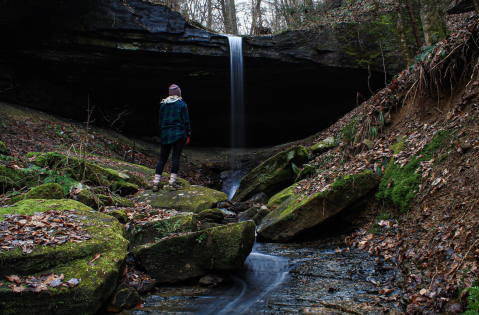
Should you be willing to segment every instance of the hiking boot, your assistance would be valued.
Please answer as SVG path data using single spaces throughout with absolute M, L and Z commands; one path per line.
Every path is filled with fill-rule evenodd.
M 155 183 L 153 186 L 152 191 L 154 192 L 158 192 L 159 190 L 159 183 Z

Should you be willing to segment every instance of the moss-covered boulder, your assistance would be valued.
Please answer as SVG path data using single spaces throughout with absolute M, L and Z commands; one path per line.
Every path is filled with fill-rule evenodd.
M 161 283 L 173 283 L 179 281 L 202 276 L 214 271 L 220 271 L 235 270 L 240 268 L 251 251 L 255 240 L 255 224 L 251 221 L 217 227 L 189 234 L 174 237 L 138 247 L 133 251 L 136 260 L 152 278 Z
M 48 200 L 36 199 L 29 200 L 25 200 L 17 202 L 14 207 L 0 208 L 0 221 L 2 221 L 4 214 L 32 215 L 36 212 L 43 212 L 51 210 L 60 211 L 65 210 L 76 209 L 86 211 L 92 211 L 93 209 L 77 201 L 67 199 L 59 200 L 52 199 Z
M 8 155 L 8 151 L 5 145 L 1 140 L 0 143 L 0 154 L 4 155 Z
M 178 211 L 199 213 L 203 210 L 215 208 L 218 203 L 227 200 L 227 195 L 222 192 L 201 186 L 189 185 L 181 190 L 171 191 L 164 189 L 158 192 L 146 191 L 140 194 L 134 196 L 139 198 L 138 202 L 146 202 L 154 208 L 159 208 L 174 209 Z
M 294 190 L 298 185 L 299 184 L 295 183 L 276 194 L 272 197 L 269 200 L 267 204 L 268 208 L 270 209 L 276 206 L 276 207 L 280 205 L 289 198 L 294 195 Z
M 143 224 L 132 224 L 129 231 L 127 233 L 127 238 L 130 242 L 130 250 L 138 246 L 139 246 L 157 241 L 174 233 L 178 233 L 193 232 L 197 231 L 197 220 L 195 215 L 191 213 L 185 213 L 161 220 L 153 221 L 149 221 Z
M 50 246 L 37 246 L 30 254 L 22 254 L 22 248 L 17 248 L 12 251 L 4 251 L 0 255 L 0 277 L 15 275 L 20 276 L 36 276 L 44 274 L 64 275 L 64 282 L 74 278 L 80 282 L 72 288 L 63 286 L 53 287 L 47 285 L 45 291 L 35 292 L 29 291 L 27 287 L 21 294 L 15 293 L 8 287 L 10 282 L 2 281 L 4 285 L 0 287 L 0 314 L 9 315 L 34 314 L 95 314 L 115 289 L 120 270 L 127 255 L 128 241 L 123 238 L 123 226 L 113 217 L 94 211 L 80 203 L 72 200 L 26 200 L 18 203 L 16 207 L 1 210 L 10 210 L 27 215 L 52 210 L 60 211 L 77 221 L 91 238 L 78 243 L 70 241 L 54 247 Z
M 98 185 L 109 187 L 123 195 L 133 194 L 138 191 L 138 187 L 136 184 L 129 182 L 131 178 L 113 169 L 105 168 L 85 160 L 63 155 L 55 152 L 41 153 L 34 152 L 26 154 L 28 158 L 32 159 L 34 164 L 40 167 L 49 167 L 52 169 L 62 169 L 69 173 L 76 180 L 83 180 Z
M 331 136 L 322 141 L 319 142 L 313 145 L 311 148 L 312 153 L 317 154 L 321 153 L 327 150 L 336 146 L 337 146 L 338 143 L 333 136 Z
M 134 207 L 134 202 L 131 200 L 126 198 L 115 196 L 108 196 L 100 194 L 99 196 L 98 194 L 99 199 L 103 202 L 105 206 L 125 207 Z
M 128 217 L 126 211 L 123 209 L 118 209 L 120 210 L 115 210 L 111 212 L 107 213 L 107 214 L 112 216 L 116 218 L 119 222 L 124 224 L 128 222 Z
M 224 214 L 220 209 L 217 208 L 213 209 L 209 209 L 201 211 L 197 216 L 197 220 L 200 221 L 219 223 L 221 223 L 222 222 L 224 218 Z
M 295 172 L 293 170 L 292 164 L 301 165 L 308 161 L 309 157 L 308 150 L 302 146 L 294 146 L 285 151 L 278 153 L 264 162 L 241 179 L 239 187 L 232 200 L 235 201 L 242 201 L 247 200 L 256 194 L 262 192 L 268 195 L 273 195 L 292 184 L 296 176 Z
M 328 218 L 338 213 L 365 195 L 378 185 L 378 181 L 373 172 L 367 170 L 360 174 L 352 176 L 348 175 L 335 181 L 327 191 L 308 196 L 301 194 L 293 195 L 265 217 L 263 219 L 261 224 L 258 228 L 258 233 L 261 237 L 279 242 L 286 242 L 291 240 L 298 236 L 302 233 L 318 225 Z
M 59 184 L 55 183 L 49 183 L 47 184 L 41 185 L 34 188 L 26 194 L 12 198 L 8 203 L 12 204 L 22 200 L 29 199 L 64 199 L 64 194 L 62 188 Z
M 10 188 L 15 187 L 20 188 L 24 186 L 33 187 L 37 186 L 41 184 L 41 178 L 35 171 L 19 170 L 5 167 L 4 165 L 0 165 L 0 190 L 4 191 Z

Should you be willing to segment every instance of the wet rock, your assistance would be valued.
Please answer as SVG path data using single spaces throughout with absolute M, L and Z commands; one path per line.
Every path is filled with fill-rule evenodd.
M 217 223 L 221 223 L 222 222 L 224 218 L 224 214 L 220 209 L 216 208 L 214 209 L 209 209 L 201 211 L 197 216 L 197 220 L 200 221 L 205 221 Z
M 336 142 L 334 137 L 333 136 L 328 138 L 313 145 L 311 148 L 312 153 L 317 154 L 324 152 L 331 148 L 332 148 L 338 145 L 338 142 Z
M 60 286 L 54 289 L 48 287 L 48 291 L 39 293 L 26 290 L 21 294 L 15 293 L 7 287 L 8 283 L 1 281 L 5 284 L 0 287 L 0 314 L 25 314 L 77 314 L 79 309 L 83 314 L 95 314 L 116 288 L 120 270 L 126 258 L 128 243 L 123 237 L 123 226 L 114 218 L 105 214 L 97 212 L 76 201 L 70 200 L 25 200 L 18 203 L 15 210 L 19 213 L 30 215 L 36 212 L 43 212 L 51 210 L 63 211 L 68 210 L 68 215 L 72 215 L 83 224 L 82 227 L 91 238 L 80 243 L 68 242 L 55 247 L 47 246 L 38 246 L 29 254 L 22 254 L 21 248 L 11 251 L 4 251 L 0 255 L 1 266 L 0 271 L 0 277 L 4 280 L 6 275 L 12 275 L 31 276 L 39 273 L 44 274 L 64 275 L 64 281 L 74 278 L 78 280 L 78 284 L 72 288 Z
M 310 196 L 305 196 L 298 194 L 291 197 L 274 210 L 263 219 L 261 224 L 258 228 L 258 234 L 262 237 L 279 242 L 286 242 L 291 240 L 298 236 L 302 233 L 318 225 L 329 217 L 338 213 L 349 205 L 363 197 L 377 185 L 378 181 L 372 171 L 367 170 L 360 174 L 351 176 L 349 175 L 337 180 L 331 185 L 330 190 L 323 192 L 319 192 Z
M 241 211 L 249 209 L 251 205 L 249 202 L 237 202 L 233 204 L 233 206 L 232 210 L 237 211 Z
M 292 185 L 277 193 L 277 194 L 270 198 L 267 205 L 269 209 L 271 209 L 280 205 L 289 198 L 294 195 L 294 190 L 298 185 L 299 184 L 294 184 Z
M 197 231 L 197 220 L 195 215 L 191 213 L 185 213 L 161 220 L 147 222 L 143 224 L 137 224 L 130 226 L 130 229 L 127 233 L 127 238 L 130 242 L 130 251 L 134 248 L 142 245 L 154 242 L 175 233 L 181 233 Z
M 215 274 L 210 274 L 203 277 L 199 280 L 199 284 L 200 286 L 213 287 L 223 283 L 225 280 L 222 276 Z
M 147 293 L 151 291 L 155 288 L 156 284 L 157 283 L 153 281 L 149 282 L 147 281 L 143 281 L 139 284 L 138 288 L 138 292 L 141 293 Z
M 270 213 L 270 210 L 266 209 L 260 209 L 252 218 L 252 220 L 257 224 L 255 225 L 259 226 L 264 217 Z
M 247 200 L 256 194 L 262 192 L 266 194 L 273 195 L 292 184 L 296 176 L 292 168 L 292 164 L 301 165 L 309 160 L 309 155 L 308 150 L 302 146 L 294 146 L 287 150 L 279 153 L 270 158 L 254 169 L 244 177 L 241 180 L 240 185 L 232 200 L 237 201 Z
M 231 203 L 227 201 L 223 201 L 225 202 L 219 202 L 217 206 L 219 208 L 226 208 L 226 209 L 230 207 L 231 207 Z
M 138 247 L 133 250 L 136 262 L 153 278 L 160 283 L 173 283 L 178 281 L 205 275 L 213 271 L 220 271 L 235 270 L 241 267 L 252 249 L 255 239 L 255 224 L 251 221 L 212 228 L 207 230 L 174 237 Z
M 252 207 L 247 210 L 238 214 L 238 220 L 239 222 L 248 220 L 250 219 L 257 214 L 258 210 L 257 208 L 253 207 Z
M 148 202 L 153 208 L 174 209 L 178 211 L 199 213 L 203 210 L 216 208 L 218 203 L 227 200 L 227 196 L 225 193 L 201 186 L 191 185 L 179 190 L 173 191 L 165 190 L 161 190 L 158 192 L 147 191 L 135 196 L 139 198 L 138 202 Z
M 130 309 L 136 307 L 141 301 L 140 297 L 136 289 L 129 287 L 130 288 L 125 288 L 115 292 L 112 301 L 108 307 L 108 312 L 120 312 L 126 309 Z
M 29 199 L 64 199 L 64 194 L 62 188 L 59 184 L 55 183 L 49 183 L 38 186 L 34 188 L 24 195 L 15 197 L 11 199 L 8 203 L 12 204 L 22 200 Z
M 251 203 L 262 204 L 267 204 L 269 199 L 267 195 L 263 192 L 260 192 L 248 200 L 247 202 Z

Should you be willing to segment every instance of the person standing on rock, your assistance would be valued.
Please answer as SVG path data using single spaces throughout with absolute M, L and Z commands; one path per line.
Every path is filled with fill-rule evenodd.
M 169 97 L 161 101 L 161 107 L 159 113 L 159 120 L 161 144 L 160 159 L 157 166 L 153 183 L 153 191 L 159 191 L 159 184 L 162 180 L 162 175 L 164 167 L 168 160 L 171 149 L 173 149 L 172 159 L 171 176 L 169 182 L 170 189 L 178 189 L 177 181 L 180 162 L 181 153 L 184 147 L 189 142 L 191 134 L 191 130 L 188 111 L 186 103 L 182 100 L 180 88 L 174 84 L 169 87 Z

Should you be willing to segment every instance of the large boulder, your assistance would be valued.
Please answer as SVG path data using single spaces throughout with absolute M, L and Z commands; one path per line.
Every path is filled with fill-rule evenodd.
M 42 216 L 37 212 L 42 212 L 51 217 L 43 222 L 57 222 L 49 219 L 61 220 L 70 220 L 68 224 L 76 224 L 80 229 L 70 230 L 81 234 L 84 238 L 75 238 L 62 244 L 42 246 L 38 245 L 32 250 L 25 252 L 25 248 L 17 247 L 13 250 L 0 252 L 0 278 L 5 280 L 6 276 L 17 276 L 22 283 L 13 286 L 15 279 L 4 281 L 0 289 L 0 313 L 6 315 L 41 314 L 95 314 L 115 289 L 122 265 L 127 254 L 128 241 L 123 238 L 123 227 L 115 218 L 95 211 L 78 202 L 70 200 L 27 200 L 17 203 L 17 207 L 7 208 L 1 210 L 14 210 L 26 216 L 20 217 L 28 223 L 35 221 L 35 216 Z M 41 285 L 37 281 L 37 288 L 25 286 L 27 277 L 32 281 L 33 277 L 40 280 L 51 274 L 56 276 L 55 283 Z M 56 230 L 62 228 L 61 225 L 50 225 L 48 228 L 50 237 L 60 238 L 63 234 L 57 234 Z M 6 223 L 12 224 L 10 219 L 6 220 L 4 216 L 0 216 L 3 221 L 4 227 Z M 41 221 L 36 221 L 37 230 L 41 231 Z M 13 288 L 24 291 L 21 294 L 14 292 Z M 62 212 L 47 212 L 53 209 Z M 1 212 L 5 215 L 7 211 Z M 10 234 L 15 237 L 15 233 Z M 70 280 L 70 284 L 65 283 Z
M 294 195 L 284 202 L 264 218 L 261 224 L 258 228 L 258 235 L 264 238 L 279 242 L 286 242 L 291 240 L 298 236 L 302 233 L 318 225 L 328 218 L 338 213 L 365 195 L 378 185 L 378 181 L 372 171 L 367 170 L 360 174 L 352 176 L 348 175 L 335 181 L 328 190 L 308 196 L 301 194 Z
M 59 184 L 55 183 L 49 183 L 38 186 L 34 188 L 24 195 L 13 197 L 8 203 L 12 204 L 22 200 L 29 199 L 64 199 L 64 194 L 62 188 Z
M 146 202 L 154 208 L 159 208 L 174 209 L 178 211 L 199 213 L 200 212 L 207 209 L 214 209 L 218 203 L 227 200 L 227 195 L 222 192 L 201 186 L 191 185 L 179 190 L 171 191 L 164 189 L 157 192 L 147 191 L 137 195 L 139 202 Z
M 292 184 L 296 176 L 295 172 L 293 170 L 292 164 L 301 165 L 309 160 L 309 155 L 308 150 L 302 146 L 294 146 L 273 156 L 254 169 L 244 177 L 241 180 L 240 185 L 233 198 L 231 199 L 234 201 L 240 201 L 247 200 L 257 194 L 263 192 L 268 195 L 273 195 Z
M 130 242 L 130 250 L 138 246 L 139 246 L 157 241 L 172 234 L 177 233 L 193 232 L 197 231 L 197 220 L 195 215 L 191 213 L 184 213 L 161 220 L 153 221 L 149 221 L 143 224 L 133 224 L 127 233 L 127 237 Z
M 202 276 L 214 271 L 221 271 L 236 270 L 240 268 L 251 251 L 255 240 L 255 224 L 251 221 L 216 227 L 202 231 L 174 237 L 159 241 L 153 244 L 147 244 L 136 248 L 133 252 L 136 260 L 152 278 L 161 283 L 173 283 L 179 281 Z

